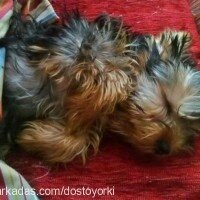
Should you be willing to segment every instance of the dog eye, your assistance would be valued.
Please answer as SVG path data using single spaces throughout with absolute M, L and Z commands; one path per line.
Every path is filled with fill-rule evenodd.
M 167 143 L 167 141 L 163 139 L 160 139 L 156 141 L 155 148 L 155 153 L 158 154 L 162 155 L 165 154 L 169 154 L 170 152 L 170 145 L 168 141 Z

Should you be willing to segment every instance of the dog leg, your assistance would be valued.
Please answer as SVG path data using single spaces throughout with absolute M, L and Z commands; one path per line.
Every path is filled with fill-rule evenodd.
M 89 146 L 95 146 L 95 144 L 99 142 L 98 136 L 90 132 L 91 133 L 86 134 L 84 129 L 83 129 L 77 133 L 72 132 L 67 128 L 63 122 L 57 122 L 53 120 L 47 119 L 45 120 L 41 120 L 31 121 L 25 124 L 25 129 L 21 132 L 16 140 L 17 144 L 27 151 L 32 153 L 37 154 L 41 157 L 46 161 L 50 163 L 62 162 L 64 163 L 69 162 L 79 155 L 81 156 L 84 163 L 88 150 Z

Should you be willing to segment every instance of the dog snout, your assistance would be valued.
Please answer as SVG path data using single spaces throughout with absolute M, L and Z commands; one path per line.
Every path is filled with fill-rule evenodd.
M 161 155 L 165 155 L 170 153 L 170 146 L 169 142 L 163 139 L 160 139 L 156 141 L 155 149 L 155 153 Z

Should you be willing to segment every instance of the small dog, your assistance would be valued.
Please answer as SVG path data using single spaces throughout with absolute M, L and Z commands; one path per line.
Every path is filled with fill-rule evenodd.
M 105 15 L 96 18 L 93 22 L 89 22 L 78 14 L 73 14 L 64 25 L 52 25 L 43 27 L 33 21 L 23 22 L 20 17 L 15 16 L 11 22 L 11 27 L 6 37 L 1 39 L 0 43 L 6 47 L 7 51 L 3 97 L 4 109 L 4 118 L 1 124 L 1 142 L 3 147 L 17 144 L 27 151 L 38 155 L 49 163 L 62 162 L 69 162 L 80 154 L 84 163 L 90 145 L 97 152 L 102 134 L 106 127 L 110 130 L 123 134 L 128 141 L 143 151 L 149 153 L 165 154 L 176 153 L 182 150 L 190 150 L 192 141 L 199 126 L 200 109 L 199 105 L 200 93 L 199 85 L 200 79 L 200 73 L 194 68 L 195 64 L 188 52 L 191 41 L 189 34 L 182 32 L 165 31 L 159 37 L 134 35 L 130 33 L 121 20 Z
M 118 105 L 109 124 L 109 129 L 115 132 L 122 134 L 128 141 L 143 152 L 153 154 L 169 154 L 178 153 L 182 151 L 191 151 L 194 137 L 200 128 L 200 72 L 195 68 L 196 66 L 189 53 L 189 49 L 191 42 L 191 38 L 189 34 L 181 31 L 179 32 L 167 30 L 157 37 L 149 36 L 140 36 L 132 42 L 132 49 L 136 60 L 144 71 L 138 76 L 137 83 L 137 88 L 132 93 L 129 98 Z
M 80 154 L 84 162 L 89 147 L 92 146 L 96 152 L 105 126 L 107 117 L 114 111 L 117 104 L 127 99 L 136 84 L 136 77 L 140 70 L 134 59 L 126 54 L 129 49 L 128 39 L 129 35 L 121 20 L 110 17 L 107 15 L 102 15 L 92 22 L 88 21 L 76 13 L 69 17 L 68 21 L 61 26 L 57 25 L 43 27 L 37 24 L 34 20 L 27 22 L 22 22 L 21 18 L 15 16 L 11 22 L 11 28 L 5 38 L 1 39 L 1 42 L 7 49 L 3 98 L 5 114 L 1 128 L 2 141 L 12 141 L 27 151 L 37 154 L 49 163 L 62 162 L 69 162 Z

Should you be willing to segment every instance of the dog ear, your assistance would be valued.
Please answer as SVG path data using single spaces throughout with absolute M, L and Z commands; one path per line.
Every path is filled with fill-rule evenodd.
M 183 118 L 195 120 L 196 119 L 200 119 L 200 72 L 195 69 L 195 65 L 196 66 L 189 53 L 189 49 L 191 44 L 191 37 L 189 33 L 182 31 L 175 31 L 167 30 L 162 33 L 156 39 L 156 44 L 161 60 L 166 61 L 170 60 L 167 66 L 160 64 L 160 66 L 154 69 L 154 74 L 159 81 L 163 89 L 168 101 L 172 108 L 172 110 L 176 112 L 178 116 Z
M 153 73 L 155 78 L 158 82 L 163 91 L 163 95 L 166 99 L 167 104 L 170 109 L 168 109 L 179 116 L 179 117 L 189 119 L 200 119 L 200 71 L 196 70 L 195 68 L 191 68 L 191 66 L 175 60 L 169 63 L 162 63 L 158 66 L 153 69 Z
M 178 115 L 181 117 L 188 119 L 200 119 L 200 96 L 191 96 L 186 99 L 185 100 L 180 106 L 178 110 Z
M 157 46 L 159 50 L 160 55 L 162 60 L 177 59 L 183 59 L 183 60 L 189 56 L 189 49 L 191 45 L 191 37 L 189 33 L 184 31 L 178 31 L 166 30 L 160 34 L 156 39 Z
M 180 85 L 180 90 L 177 90 L 177 93 L 182 93 L 182 99 L 180 99 L 180 103 L 177 112 L 179 116 L 184 118 L 193 120 L 198 119 L 200 119 L 200 71 L 196 70 L 195 68 L 191 68 L 191 66 L 189 65 L 185 65 L 185 67 L 182 66 L 178 71 L 180 78 L 180 83 L 177 83 L 177 85 Z

